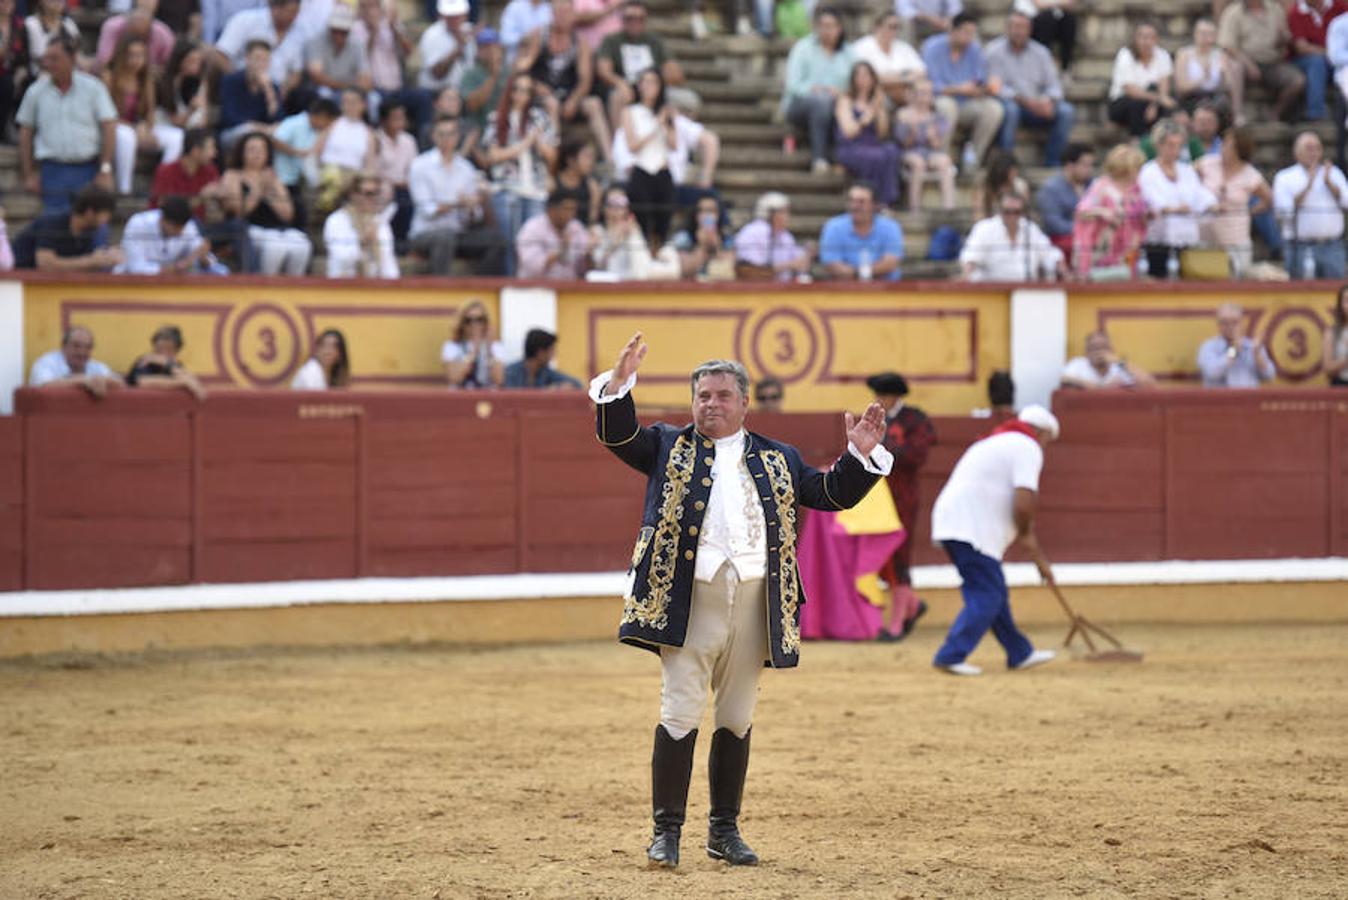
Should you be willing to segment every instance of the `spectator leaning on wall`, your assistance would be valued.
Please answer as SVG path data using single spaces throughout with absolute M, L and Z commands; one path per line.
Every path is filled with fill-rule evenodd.
M 50 351 L 36 359 L 30 372 L 29 383 L 31 387 L 57 387 L 67 385 L 80 386 L 96 399 L 101 399 L 110 387 L 120 385 L 122 379 L 106 365 L 91 358 L 95 340 L 92 331 L 82 326 L 73 326 L 64 332 L 60 349 Z

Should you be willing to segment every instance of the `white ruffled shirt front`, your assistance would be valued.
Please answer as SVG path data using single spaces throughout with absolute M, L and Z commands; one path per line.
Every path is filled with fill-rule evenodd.
M 699 581 L 710 582 L 723 564 L 729 561 L 741 582 L 765 577 L 767 556 L 766 528 L 761 498 L 745 461 L 747 433 L 742 427 L 735 434 L 714 440 L 714 457 L 711 469 L 712 486 L 698 540 L 694 577 Z M 848 451 L 872 474 L 887 475 L 892 467 L 893 455 L 881 445 L 877 445 L 866 459 L 849 440 Z M 635 373 L 613 394 L 601 395 L 601 391 L 612 379 L 612 369 L 595 377 L 590 384 L 589 397 L 597 404 L 609 403 L 627 395 L 637 383 Z

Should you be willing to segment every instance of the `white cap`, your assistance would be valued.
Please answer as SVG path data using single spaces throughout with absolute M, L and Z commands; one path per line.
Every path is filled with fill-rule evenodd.
M 1059 420 L 1047 409 L 1039 405 L 1030 405 L 1021 410 L 1018 416 L 1019 420 L 1038 429 L 1049 432 L 1054 440 L 1058 439 L 1060 432 Z
M 343 2 L 335 2 L 327 23 L 327 28 L 350 32 L 355 21 L 355 11 L 351 6 Z
M 469 7 L 468 0 L 438 0 L 437 5 L 437 13 L 441 16 L 448 16 L 467 15 L 469 12 Z

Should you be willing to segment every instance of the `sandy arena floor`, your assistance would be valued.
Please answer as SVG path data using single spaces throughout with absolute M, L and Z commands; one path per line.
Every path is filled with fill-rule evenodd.
M 1132 667 L 1066 662 L 1023 674 L 1001 672 L 994 646 L 985 643 L 975 660 L 993 668 L 979 680 L 954 679 L 926 667 L 941 633 L 927 628 L 901 647 L 808 644 L 800 671 L 765 673 L 742 830 L 764 859 L 759 869 L 728 870 L 700 852 L 706 809 L 705 740 L 699 750 L 679 872 L 647 872 L 649 746 L 657 706 L 658 670 L 649 654 L 608 643 L 475 651 L 442 648 L 190 655 L 0 663 L 0 898 L 146 898 L 829 897 L 1342 897 L 1348 894 L 1348 626 L 1121 628 L 1148 660 Z

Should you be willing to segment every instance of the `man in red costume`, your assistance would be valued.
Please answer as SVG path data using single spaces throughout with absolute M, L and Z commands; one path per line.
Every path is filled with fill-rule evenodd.
M 922 410 L 903 401 L 909 390 L 906 380 L 899 373 L 887 372 L 871 376 L 866 383 L 875 395 L 876 402 L 886 410 L 886 431 L 883 444 L 894 456 L 894 464 L 887 478 L 899 518 L 907 532 L 907 537 L 893 555 L 882 573 L 890 585 L 891 601 L 888 628 L 881 627 L 877 639 L 884 642 L 899 641 L 908 635 L 917 621 L 928 608 L 912 589 L 910 574 L 911 550 L 919 506 L 919 470 L 926 462 L 930 447 L 936 443 L 936 432 L 928 416 Z

